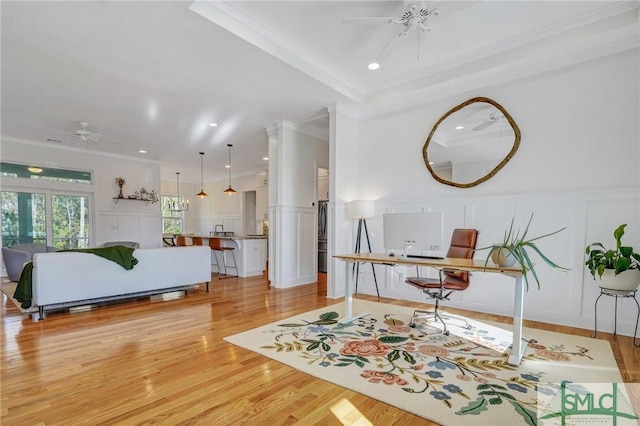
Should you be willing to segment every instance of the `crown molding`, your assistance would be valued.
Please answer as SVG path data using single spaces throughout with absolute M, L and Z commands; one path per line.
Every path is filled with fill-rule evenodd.
M 310 52 L 281 36 L 273 30 L 253 19 L 234 6 L 232 2 L 212 0 L 197 0 L 190 5 L 189 9 L 221 27 L 297 69 L 326 85 L 341 94 L 358 103 L 362 103 L 364 98 L 363 94 L 356 90 L 326 65 L 317 60 Z

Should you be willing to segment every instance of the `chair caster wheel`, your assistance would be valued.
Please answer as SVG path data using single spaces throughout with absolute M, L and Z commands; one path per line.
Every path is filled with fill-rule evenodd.
M 409 326 L 412 328 L 416 328 L 416 324 L 415 323 L 411 324 L 410 322 Z
M 447 329 L 447 331 L 445 331 L 444 330 L 443 335 L 448 336 L 450 335 L 450 333 Z
M 468 325 L 464 328 L 467 330 L 471 330 L 472 329 L 471 325 Z

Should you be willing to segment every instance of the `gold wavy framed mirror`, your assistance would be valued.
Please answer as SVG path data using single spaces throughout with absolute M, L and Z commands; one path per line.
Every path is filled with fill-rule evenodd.
M 466 101 L 448 111 L 434 125 L 423 147 L 423 156 L 426 167 L 434 178 L 441 183 L 460 188 L 467 188 L 475 186 L 493 177 L 513 156 L 519 147 L 521 136 L 520 130 L 511 115 L 499 104 L 490 98 L 476 97 Z

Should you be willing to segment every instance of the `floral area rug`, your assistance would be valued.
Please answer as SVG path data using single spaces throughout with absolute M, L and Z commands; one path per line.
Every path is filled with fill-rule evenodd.
M 511 340 L 510 325 L 491 325 L 471 320 L 470 329 L 456 330 L 452 325 L 450 336 L 445 336 L 425 322 L 414 328 L 407 326 L 414 309 L 360 300 L 354 300 L 354 312 L 371 311 L 370 315 L 346 325 L 337 322 L 344 314 L 344 303 L 305 313 L 226 338 L 226 341 L 256 352 L 319 378 L 363 394 L 430 420 L 446 425 L 501 425 L 536 424 L 537 394 L 554 394 L 562 382 L 585 383 L 623 382 L 608 342 L 599 340 L 525 328 L 523 335 L 529 346 L 519 367 L 508 365 L 509 348 L 503 349 L 505 342 Z

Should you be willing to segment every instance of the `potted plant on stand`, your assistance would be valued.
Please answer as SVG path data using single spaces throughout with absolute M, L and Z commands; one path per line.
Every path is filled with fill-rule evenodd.
M 614 230 L 614 236 L 616 243 L 616 249 L 606 249 L 602 243 L 598 242 L 590 244 L 585 248 L 587 259 L 585 263 L 592 275 L 595 281 L 597 275 L 600 279 L 599 287 L 608 289 L 629 292 L 636 290 L 640 283 L 640 254 L 634 252 L 633 247 L 627 246 L 623 246 L 621 240 L 624 234 L 627 224 L 623 224 Z
M 621 240 L 627 224 L 623 224 L 614 230 L 614 236 L 616 243 L 616 249 L 606 249 L 602 243 L 598 242 L 590 244 L 585 249 L 588 258 L 585 263 L 595 280 L 597 275 L 600 279 L 599 285 L 601 293 L 595 301 L 594 332 L 591 337 L 597 337 L 597 303 L 603 295 L 615 297 L 614 329 L 613 334 L 617 335 L 617 302 L 619 297 L 632 298 L 635 302 L 637 307 L 636 322 L 633 338 L 634 347 L 640 347 L 640 342 L 636 342 L 637 329 L 640 318 L 640 305 L 635 297 L 637 289 L 640 284 L 640 254 L 634 252 L 633 247 L 623 246 Z
M 497 266 L 510 267 L 518 263 L 523 270 L 527 292 L 529 287 L 528 278 L 528 274 L 530 271 L 536 282 L 539 290 L 540 288 L 540 283 L 528 250 L 531 250 L 539 255 L 545 263 L 555 269 L 565 271 L 569 270 L 558 265 L 545 256 L 537 246 L 535 242 L 543 238 L 551 236 L 560 232 L 567 228 L 562 228 L 553 232 L 532 238 L 528 238 L 529 227 L 533 218 L 532 214 L 526 227 L 522 233 L 518 231 L 514 230 L 514 219 L 512 219 L 509 229 L 505 231 L 504 238 L 502 242 L 478 249 L 476 250 L 489 250 L 485 264 L 485 268 L 488 263 L 490 258 Z

